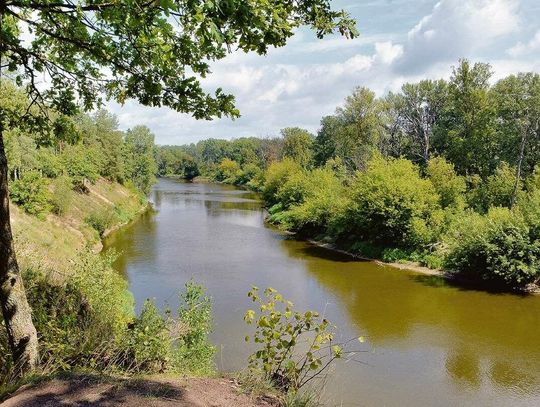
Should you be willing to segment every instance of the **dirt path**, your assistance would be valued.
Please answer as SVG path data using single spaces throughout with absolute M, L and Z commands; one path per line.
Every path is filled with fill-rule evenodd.
M 16 407 L 97 406 L 159 407 L 270 407 L 269 402 L 254 399 L 240 393 L 237 385 L 229 379 L 219 378 L 201 378 L 179 379 L 161 378 L 139 379 L 119 379 L 109 378 L 103 379 L 82 377 L 66 380 L 56 379 L 31 386 L 23 386 L 13 396 L 2 403 L 2 407 Z

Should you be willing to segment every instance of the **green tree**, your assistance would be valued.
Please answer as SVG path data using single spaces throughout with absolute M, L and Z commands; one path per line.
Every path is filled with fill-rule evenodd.
M 281 130 L 281 134 L 283 137 L 283 146 L 282 155 L 295 161 L 305 168 L 311 165 L 313 157 L 313 142 L 314 138 L 313 135 L 306 130 L 296 127 L 286 128 Z
M 336 136 L 341 124 L 339 120 L 336 116 L 327 116 L 322 118 L 321 122 L 321 126 L 314 141 L 313 150 L 314 148 L 314 160 L 316 165 L 321 166 L 325 164 L 329 160 L 335 157 L 336 153 L 336 142 L 337 136 Z
M 498 165 L 497 156 L 498 145 L 495 132 L 495 124 L 496 118 L 494 104 L 489 94 L 489 83 L 492 73 L 490 65 L 481 63 L 472 64 L 467 60 L 461 60 L 458 66 L 454 68 L 448 89 L 448 102 L 435 129 L 436 137 L 436 149 L 455 165 L 458 174 L 479 174 L 484 177 L 492 173 Z
M 441 114 L 447 98 L 447 85 L 445 81 L 441 80 L 436 81 L 428 80 L 424 80 L 417 83 L 407 83 L 402 86 L 402 92 L 398 97 L 397 103 L 404 133 L 407 135 L 410 141 L 410 147 L 409 156 L 415 161 L 419 159 L 426 166 L 430 158 L 432 146 L 433 129 Z
M 12 71 L 17 84 L 25 83 L 33 104 L 47 105 L 63 114 L 74 114 L 80 105 L 88 111 L 98 104 L 103 94 L 122 103 L 131 97 L 148 106 L 167 106 L 179 112 L 190 112 L 195 118 L 208 119 L 225 115 L 238 116 L 233 96 L 226 94 L 219 87 L 212 95 L 205 92 L 198 79 L 210 73 L 209 61 L 224 58 L 232 46 L 243 51 L 264 54 L 270 46 L 283 46 L 299 26 L 307 25 L 316 30 L 318 38 L 337 31 L 346 36 L 357 35 L 353 21 L 346 12 L 331 10 L 329 0 L 308 0 L 299 2 L 258 0 L 249 2 L 237 0 L 222 2 L 186 2 L 137 0 L 123 1 L 111 0 L 55 1 L 8 0 L 0 3 L 0 66 Z M 0 301 L 13 355 L 21 372 L 32 368 L 37 360 L 37 338 L 16 260 L 9 218 L 7 176 L 7 165 L 3 144 L 3 130 L 23 121 L 34 129 L 47 127 L 46 119 L 33 120 L 24 109 L 2 109 L 0 116 L 0 215 Z M 33 36 L 30 41 L 21 41 L 22 25 L 29 28 Z M 48 74 L 48 87 L 44 89 L 37 85 L 38 79 Z
M 522 177 L 532 173 L 535 165 L 540 158 L 540 75 L 533 73 L 521 73 L 517 75 L 512 75 L 498 82 L 492 90 L 497 107 L 498 127 L 503 146 L 503 157 L 510 163 L 516 166 L 516 174 L 510 206 L 515 204 Z
M 157 165 L 155 160 L 154 141 L 154 136 L 146 126 L 136 126 L 132 129 L 128 130 L 125 139 L 123 155 L 125 164 L 125 178 L 130 181 L 141 191 L 146 194 L 150 191 L 150 188 L 154 182 L 157 171 Z
M 375 96 L 374 92 L 366 88 L 356 88 L 352 95 L 348 96 L 345 101 L 344 107 L 337 109 L 336 114 L 342 124 L 336 134 L 336 155 L 342 158 L 347 166 L 353 170 L 360 169 L 364 169 L 367 163 L 376 151 L 377 151 L 382 140 L 382 133 L 384 129 L 382 120 L 383 106 Z

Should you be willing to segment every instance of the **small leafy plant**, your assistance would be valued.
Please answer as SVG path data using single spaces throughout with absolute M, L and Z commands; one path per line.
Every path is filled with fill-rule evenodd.
M 259 372 L 277 388 L 285 392 L 296 392 L 306 384 L 326 370 L 334 360 L 342 357 L 344 353 L 341 345 L 334 342 L 335 333 L 329 321 L 322 317 L 317 312 L 309 311 L 302 313 L 294 311 L 292 302 L 284 299 L 274 288 L 266 288 L 260 297 L 258 287 L 254 287 L 247 293 L 254 303 L 258 304 L 259 311 L 248 310 L 243 318 L 247 323 L 256 327 L 252 340 L 261 346 L 249 359 L 249 367 L 252 371 Z M 246 342 L 251 339 L 247 335 Z

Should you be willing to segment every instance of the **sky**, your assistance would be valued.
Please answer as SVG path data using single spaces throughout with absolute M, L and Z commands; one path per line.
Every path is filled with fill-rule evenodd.
M 261 137 L 278 135 L 281 128 L 297 126 L 316 132 L 323 116 L 332 114 L 356 86 L 367 86 L 381 96 L 390 91 L 398 91 L 403 83 L 418 81 L 425 78 L 448 78 L 454 65 L 463 57 L 475 62 L 491 63 L 494 72 L 493 81 L 510 74 L 525 71 L 540 72 L 540 0 L 333 0 L 333 8 L 346 9 L 356 20 L 361 36 L 351 41 L 337 35 L 318 40 L 313 31 L 301 28 L 285 47 L 270 50 L 266 57 L 240 52 L 234 53 L 212 65 L 212 73 L 203 84 L 209 91 L 221 86 L 226 92 L 234 94 L 242 116 L 235 120 L 226 118 L 209 121 L 198 121 L 186 114 L 178 113 L 166 108 L 148 108 L 130 100 L 122 106 L 112 102 L 107 107 L 118 116 L 121 129 L 125 130 L 136 125 L 147 125 L 155 135 L 157 144 L 187 144 L 211 137 L 229 139 L 253 136 Z

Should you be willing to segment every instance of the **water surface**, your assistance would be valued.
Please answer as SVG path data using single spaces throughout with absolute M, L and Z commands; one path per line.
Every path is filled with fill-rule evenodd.
M 411 406 L 427 405 L 448 406 L 540 406 L 540 297 L 490 293 L 452 286 L 437 278 L 395 269 L 357 260 L 292 239 L 264 225 L 264 213 L 255 194 L 224 185 L 191 183 L 162 179 L 150 193 L 156 212 L 147 214 L 128 228 L 112 236 L 105 244 L 122 253 L 115 266 L 126 276 L 139 308 L 145 298 L 154 298 L 159 305 L 176 305 L 179 290 L 191 279 L 204 284 L 214 301 L 215 327 L 212 339 L 218 349 L 216 362 L 219 369 L 229 371 L 243 368 L 252 349 L 242 338 L 251 332 L 241 319 L 251 303 L 245 295 L 252 285 L 277 288 L 299 308 L 321 310 L 338 327 L 341 339 L 365 336 L 366 342 L 355 347 L 363 352 L 356 358 L 361 362 L 338 362 L 330 373 L 324 395 L 327 404 L 333 406 Z

